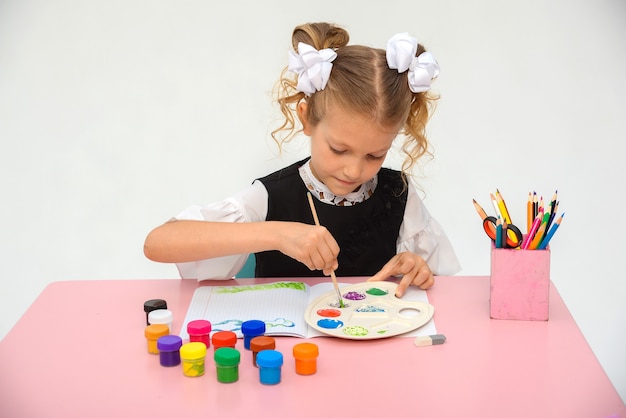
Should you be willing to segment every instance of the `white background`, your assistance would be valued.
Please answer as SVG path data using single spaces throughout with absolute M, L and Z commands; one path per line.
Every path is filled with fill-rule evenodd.
M 626 3 L 619 0 L 494 1 L 385 1 L 368 7 L 364 1 L 245 1 L 221 2 L 146 0 L 83 1 L 79 0 L 4 0 L 0 2 L 0 256 L 0 338 L 5 335 L 49 282 L 66 280 L 177 278 L 176 267 L 149 262 L 143 257 L 142 244 L 148 231 L 189 205 L 219 200 L 246 186 L 251 180 L 307 155 L 307 138 L 295 142 L 280 158 L 268 134 L 279 114 L 271 99 L 271 89 L 286 61 L 292 29 L 300 22 L 324 20 L 341 24 L 350 31 L 352 42 L 382 47 L 393 33 L 407 31 L 418 38 L 437 58 L 443 70 L 433 89 L 442 96 L 428 130 L 436 157 L 416 172 L 427 206 L 449 233 L 467 276 L 489 274 L 489 245 L 471 201 L 474 197 L 489 211 L 489 193 L 501 190 L 515 222 L 523 226 L 527 193 L 533 190 L 548 200 L 557 188 L 564 223 L 552 242 L 552 279 L 601 363 L 622 397 L 626 399 L 626 278 L 622 272 L 626 246 L 620 217 L 624 206 L 626 79 Z

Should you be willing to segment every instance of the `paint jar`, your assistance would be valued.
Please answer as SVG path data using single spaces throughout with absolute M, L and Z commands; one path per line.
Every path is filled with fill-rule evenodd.
M 243 322 L 241 327 L 242 335 L 243 333 L 244 348 L 250 351 L 250 342 L 252 338 L 259 336 L 264 335 L 266 328 L 264 321 L 256 320 L 249 320 Z
M 198 377 L 204 375 L 205 371 L 205 359 L 207 351 L 207 346 L 202 342 L 190 342 L 182 345 L 180 349 L 180 354 L 182 362 L 182 368 L 184 376 L 193 377 Z
M 157 341 L 157 347 L 159 351 L 160 361 L 161 366 L 167 367 L 178 366 L 181 362 L 180 351 L 179 351 L 182 345 L 182 338 L 177 335 L 168 335 L 160 337 Z
M 214 333 L 212 337 L 212 341 L 214 349 L 215 350 L 222 347 L 226 347 L 235 348 L 237 340 L 237 336 L 234 332 L 230 331 L 219 331 Z
M 149 321 L 148 320 L 148 316 L 151 311 L 161 309 L 167 309 L 167 303 L 165 300 L 161 299 L 152 299 L 144 302 L 144 310 L 146 317 L 146 325 L 150 325 Z
M 167 324 L 170 334 L 172 331 L 173 313 L 166 309 L 159 309 L 151 311 L 148 315 L 148 322 L 151 324 Z
M 254 367 L 258 367 L 256 360 L 258 353 L 264 350 L 274 350 L 276 346 L 274 338 L 267 336 L 259 336 L 253 338 L 250 342 L 250 348 L 252 352 L 252 359 Z
M 283 355 L 279 351 L 271 350 L 263 350 L 257 354 L 257 363 L 259 370 L 260 383 L 268 385 L 272 385 L 280 383 L 281 379 L 281 370 L 283 363 Z
M 293 355 L 295 359 L 295 363 L 296 373 L 302 375 L 311 375 L 316 373 L 317 369 L 317 359 L 319 352 L 317 345 L 312 343 L 298 343 L 293 348 Z
M 157 346 L 157 341 L 160 337 L 164 336 L 169 335 L 169 328 L 164 324 L 155 324 L 149 325 L 145 328 L 145 336 L 147 341 L 147 345 L 148 353 L 153 354 L 159 354 Z
M 193 320 L 188 323 L 187 328 L 187 332 L 189 335 L 189 342 L 200 342 L 205 344 L 206 348 L 210 348 L 210 333 L 212 329 L 211 321 L 206 320 Z
M 238 381 L 239 373 L 240 353 L 237 349 L 230 347 L 220 347 L 215 350 L 214 355 L 215 365 L 216 363 L 217 378 L 218 382 L 225 383 L 230 383 Z

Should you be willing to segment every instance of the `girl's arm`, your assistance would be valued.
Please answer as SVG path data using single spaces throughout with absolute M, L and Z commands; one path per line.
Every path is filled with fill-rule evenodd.
M 175 263 L 180 263 L 203 260 L 223 256 L 277 250 L 303 263 L 311 270 L 323 270 L 326 275 L 338 267 L 337 258 L 339 251 L 338 245 L 326 228 L 295 222 L 218 222 L 187 220 L 176 220 L 164 224 L 149 232 L 144 244 L 144 255 L 153 261 Z

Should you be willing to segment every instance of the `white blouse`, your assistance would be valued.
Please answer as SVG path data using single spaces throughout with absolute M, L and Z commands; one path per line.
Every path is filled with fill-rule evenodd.
M 435 275 L 452 275 L 460 271 L 460 265 L 450 242 L 441 226 L 430 214 L 420 198 L 414 185 L 409 183 L 407 202 L 403 221 L 401 225 L 397 242 L 397 253 L 409 251 L 421 256 L 427 263 Z M 220 222 L 260 222 L 266 219 L 268 194 L 263 183 L 257 180 L 250 186 L 231 197 L 223 201 L 201 206 L 195 205 L 188 208 L 176 216 L 174 220 L 202 220 Z M 248 254 L 243 254 L 215 258 L 193 262 L 178 263 L 177 267 L 182 278 L 196 278 L 200 280 L 233 278 L 245 264 Z M 314 196 L 333 196 L 329 199 L 336 202 L 344 199 L 338 199 L 320 182 L 315 180 L 307 164 L 300 174 L 308 188 L 312 190 Z M 362 201 L 367 194 L 360 189 L 348 196 Z M 376 185 L 376 180 L 363 184 L 362 189 Z M 323 202 L 330 204 L 327 197 Z

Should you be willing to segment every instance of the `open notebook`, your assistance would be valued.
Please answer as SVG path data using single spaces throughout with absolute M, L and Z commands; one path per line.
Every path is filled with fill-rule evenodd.
M 206 319 L 212 323 L 212 332 L 225 330 L 234 332 L 241 338 L 241 323 L 248 320 L 263 320 L 266 324 L 266 335 L 275 336 L 290 336 L 307 338 L 325 335 L 307 324 L 305 317 L 305 312 L 310 303 L 323 295 L 335 291 L 332 282 L 325 282 L 310 286 L 304 283 L 295 281 L 283 281 L 270 283 L 233 286 L 200 286 L 195 291 L 179 334 L 184 340 L 189 338 L 186 331 L 188 322 L 198 319 Z M 427 292 L 411 286 L 401 300 L 428 303 Z M 411 337 L 436 334 L 435 321 L 431 319 L 426 324 L 415 330 L 401 335 Z M 338 287 L 343 288 L 352 284 L 340 283 Z

